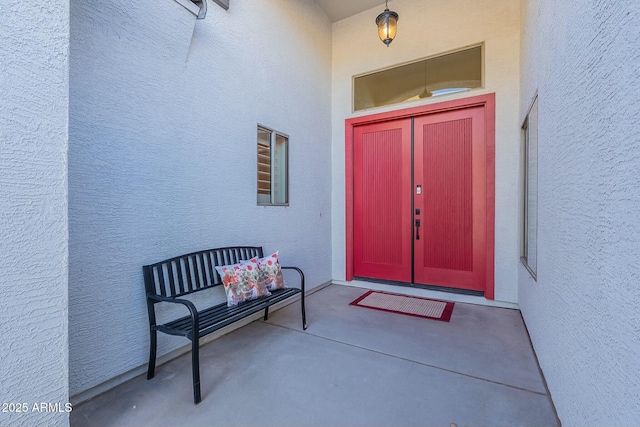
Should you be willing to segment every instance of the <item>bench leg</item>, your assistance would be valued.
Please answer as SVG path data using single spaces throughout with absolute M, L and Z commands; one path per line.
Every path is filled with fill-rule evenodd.
M 264 319 L 262 320 L 267 321 L 268 319 L 269 311 L 269 307 L 266 307 L 265 310 Z
M 199 341 L 198 337 L 194 337 L 192 341 L 192 366 L 193 384 L 194 400 L 194 404 L 197 404 L 201 402 L 200 375 L 199 370 Z
M 154 378 L 155 372 L 156 353 L 157 347 L 157 330 L 150 330 L 150 346 L 149 359 L 147 379 L 149 380 Z
M 305 309 L 305 305 L 304 292 L 302 292 L 301 295 L 301 306 L 302 316 L 303 330 L 306 330 L 307 328 L 306 316 Z

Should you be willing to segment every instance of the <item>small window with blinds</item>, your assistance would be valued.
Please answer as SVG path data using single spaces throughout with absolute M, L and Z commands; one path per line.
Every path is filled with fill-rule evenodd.
M 257 201 L 258 205 L 288 205 L 288 136 L 258 125 L 257 144 Z

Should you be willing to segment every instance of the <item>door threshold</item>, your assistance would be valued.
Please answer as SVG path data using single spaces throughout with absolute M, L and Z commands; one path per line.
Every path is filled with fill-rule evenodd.
M 465 295 L 469 295 L 481 297 L 484 297 L 484 292 L 480 291 L 447 287 L 442 286 L 408 283 L 402 282 L 368 278 L 364 277 L 357 277 L 357 276 L 353 279 L 360 281 L 384 284 L 395 286 L 400 286 L 404 287 L 422 289 L 442 292 Z
M 450 292 L 451 288 L 444 288 L 448 291 L 444 291 L 421 285 L 415 285 L 402 282 L 388 281 L 359 278 L 351 281 L 337 280 L 332 280 L 333 284 L 339 285 L 399 294 L 418 297 L 451 301 L 455 302 L 519 310 L 518 304 L 513 302 L 491 300 L 485 299 L 481 292 L 481 295 L 471 294 L 456 293 Z

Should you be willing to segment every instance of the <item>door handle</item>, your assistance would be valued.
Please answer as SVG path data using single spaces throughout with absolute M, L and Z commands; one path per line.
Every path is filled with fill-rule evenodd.
M 416 231 L 416 240 L 420 240 L 419 230 L 421 222 L 420 219 L 416 219 L 415 221 Z

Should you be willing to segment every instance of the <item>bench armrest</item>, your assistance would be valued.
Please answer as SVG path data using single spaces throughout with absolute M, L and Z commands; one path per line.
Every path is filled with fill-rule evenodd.
M 199 326 L 199 314 L 197 309 L 194 304 L 190 301 L 178 298 L 167 297 L 154 294 L 147 294 L 147 298 L 156 302 L 162 302 L 175 303 L 183 305 L 187 307 L 190 312 L 192 324 L 192 330 L 195 338 L 198 336 Z
M 300 268 L 296 267 L 289 267 L 281 266 L 281 269 L 285 269 L 294 270 L 298 272 L 300 276 L 301 282 L 301 288 L 300 288 L 303 294 L 304 294 L 305 288 L 305 279 L 304 274 Z

